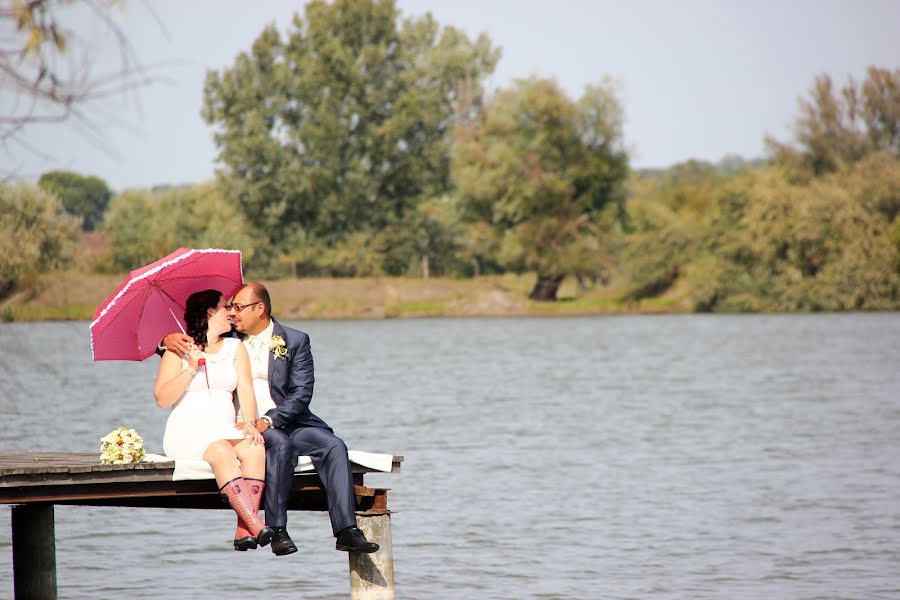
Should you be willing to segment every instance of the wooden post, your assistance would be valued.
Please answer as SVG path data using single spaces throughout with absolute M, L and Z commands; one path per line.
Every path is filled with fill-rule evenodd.
M 390 513 L 373 515 L 357 515 L 357 525 L 369 541 L 377 543 L 380 547 L 378 551 L 370 554 L 349 553 L 351 591 L 351 600 L 395 600 L 393 558 L 390 519 Z
M 54 508 L 52 504 L 14 505 L 11 511 L 15 600 L 48 599 L 57 600 L 57 590 L 55 556 Z

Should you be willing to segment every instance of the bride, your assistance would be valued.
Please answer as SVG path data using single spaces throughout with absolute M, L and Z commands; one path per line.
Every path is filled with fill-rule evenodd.
M 264 441 L 251 420 L 237 425 L 232 393 L 237 390 L 242 415 L 257 415 L 248 354 L 239 339 L 222 337 L 231 327 L 222 293 L 216 290 L 205 290 L 191 295 L 186 302 L 185 317 L 187 332 L 199 346 L 194 346 L 183 359 L 168 350 L 162 357 L 154 390 L 157 405 L 163 408 L 173 407 L 166 424 L 163 445 L 165 454 L 170 458 L 204 460 L 210 463 L 221 493 L 239 516 L 233 547 L 241 551 L 267 545 L 274 532 L 259 519 L 258 511 L 264 489 L 265 463 Z

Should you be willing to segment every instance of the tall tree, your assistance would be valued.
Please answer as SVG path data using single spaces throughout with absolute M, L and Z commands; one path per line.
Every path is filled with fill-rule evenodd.
M 71 257 L 77 226 L 76 220 L 65 214 L 57 198 L 30 184 L 20 182 L 13 185 L 0 185 L 0 301 L 19 290 L 34 285 L 40 274 L 65 265 Z
M 154 193 L 144 190 L 130 190 L 114 198 L 102 226 L 102 230 L 111 247 L 109 260 L 105 267 L 112 270 L 132 269 L 157 259 L 183 246 L 194 247 L 226 247 L 239 248 L 243 251 L 245 260 L 252 259 L 255 248 L 255 240 L 248 232 L 238 211 L 225 197 L 216 184 L 200 184 L 194 186 L 176 187 Z
M 284 39 L 274 26 L 264 29 L 249 52 L 239 54 L 232 67 L 206 75 L 203 116 L 213 128 L 229 192 L 251 223 L 267 237 L 272 248 L 286 254 L 297 249 L 286 247 L 290 240 L 311 236 L 330 246 L 361 230 L 382 228 L 398 222 L 422 200 L 440 195 L 449 188 L 449 134 L 457 117 L 476 109 L 483 79 L 491 73 L 500 54 L 483 34 L 474 41 L 452 27 L 441 28 L 431 16 L 402 21 L 393 0 L 338 0 L 332 3 L 310 2 L 302 18 L 296 15 L 293 28 Z
M 82 230 L 92 232 L 101 221 L 112 196 L 112 192 L 104 180 L 95 176 L 84 176 L 77 173 L 64 171 L 54 171 L 42 174 L 37 185 L 46 191 L 55 194 L 60 200 L 64 209 L 70 214 L 80 219 Z
M 872 66 L 867 69 L 866 79 L 859 85 L 851 78 L 838 91 L 829 75 L 823 74 L 816 78 L 808 97 L 800 100 L 800 113 L 794 123 L 794 133 L 798 147 L 767 138 L 767 143 L 776 160 L 798 171 L 801 179 L 836 171 L 843 165 L 854 163 L 874 151 L 887 150 L 900 157 L 900 69 L 891 70 Z
M 567 274 L 593 275 L 602 265 L 604 255 L 600 214 L 608 207 L 619 208 L 624 199 L 624 184 L 628 171 L 628 159 L 622 140 L 622 109 L 609 82 L 589 87 L 578 101 L 573 101 L 551 80 L 532 78 L 515 82 L 513 86 L 500 92 L 488 105 L 481 120 L 458 128 L 454 158 L 455 180 L 462 194 L 461 207 L 466 221 L 491 223 L 503 237 L 500 260 L 509 268 L 536 271 L 539 277 L 529 297 L 539 300 L 555 300 L 559 286 Z

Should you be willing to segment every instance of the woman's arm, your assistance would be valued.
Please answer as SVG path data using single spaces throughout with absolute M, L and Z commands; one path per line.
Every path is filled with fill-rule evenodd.
M 255 424 L 257 413 L 257 405 L 253 385 L 249 357 L 243 343 L 239 343 L 235 355 L 235 365 L 237 373 L 237 391 L 240 408 L 244 423 L 237 425 L 256 443 L 262 443 L 262 437 L 256 429 Z
M 187 369 L 183 368 L 182 360 L 172 352 L 166 352 L 161 359 L 154 391 L 157 405 L 162 408 L 167 408 L 173 405 L 182 395 L 189 385 L 198 368 L 199 350 L 194 350 L 189 355 L 189 364 Z

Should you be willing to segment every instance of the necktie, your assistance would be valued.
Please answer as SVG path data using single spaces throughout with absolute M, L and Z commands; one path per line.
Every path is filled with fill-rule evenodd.
M 252 336 L 249 341 L 252 352 L 251 357 L 251 365 L 252 375 L 255 377 L 259 377 L 261 372 L 265 367 L 261 354 L 262 342 L 258 336 Z

